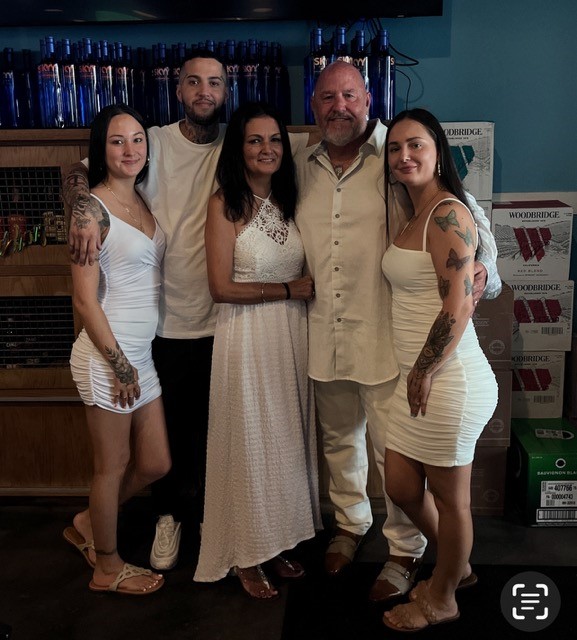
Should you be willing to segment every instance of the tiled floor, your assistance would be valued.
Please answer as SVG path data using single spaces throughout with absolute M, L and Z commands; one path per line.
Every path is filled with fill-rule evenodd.
M 134 598 L 92 593 L 87 587 L 91 571 L 79 554 L 62 539 L 62 531 L 84 502 L 78 499 L 31 499 L 0 498 L 0 621 L 12 626 L 12 640 L 159 640 L 281 640 L 287 590 L 286 585 L 281 587 L 281 597 L 272 603 L 255 602 L 244 595 L 235 578 L 228 578 L 216 584 L 203 585 L 192 582 L 196 547 L 183 541 L 181 561 L 175 570 L 168 573 L 166 587 L 148 598 Z M 577 566 L 577 530 L 573 528 L 527 528 L 511 517 L 475 517 L 476 537 L 472 564 L 555 565 Z M 147 500 L 141 498 L 126 506 L 119 525 L 119 545 L 126 560 L 146 565 L 154 524 L 147 509 Z M 375 522 L 359 554 L 359 562 L 382 562 L 388 552 L 380 530 L 384 515 L 376 513 Z M 322 549 L 327 534 L 321 534 L 313 549 Z

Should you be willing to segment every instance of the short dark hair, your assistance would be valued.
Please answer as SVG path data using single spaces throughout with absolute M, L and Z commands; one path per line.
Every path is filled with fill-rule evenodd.
M 203 48 L 199 48 L 191 51 L 185 58 L 181 63 L 180 68 L 181 70 L 187 62 L 200 58 L 207 59 L 213 59 L 219 63 L 220 63 L 223 71 L 223 76 L 226 82 L 227 76 L 227 71 L 226 64 L 220 55 L 215 52 L 208 49 Z
M 246 124 L 255 118 L 266 116 L 273 118 L 278 123 L 283 149 L 283 154 L 279 170 L 273 174 L 271 179 L 272 195 L 281 208 L 285 221 L 294 218 L 297 199 L 297 190 L 294 163 L 287 129 L 276 109 L 265 102 L 247 102 L 234 111 L 228 124 L 216 171 L 216 176 L 224 196 L 227 216 L 231 221 L 246 220 L 250 217 L 253 196 L 246 179 L 244 157 L 242 153 Z
M 109 124 L 113 117 L 126 114 L 132 116 L 139 124 L 142 128 L 146 137 L 147 149 L 147 154 L 149 149 L 149 141 L 145 123 L 141 115 L 134 109 L 124 104 L 114 104 L 102 108 L 94 118 L 91 124 L 90 138 L 88 158 L 89 162 L 88 179 L 90 188 L 92 188 L 104 180 L 107 175 L 108 171 L 106 164 L 106 146 Z M 148 158 L 146 164 L 138 174 L 136 178 L 135 184 L 142 182 L 146 176 L 148 171 Z

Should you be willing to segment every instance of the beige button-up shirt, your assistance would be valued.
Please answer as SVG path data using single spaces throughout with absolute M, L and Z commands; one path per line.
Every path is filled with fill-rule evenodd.
M 386 128 L 378 119 L 367 123 L 372 134 L 361 147 L 357 158 L 340 179 L 336 176 L 323 143 L 299 152 L 295 157 L 299 183 L 299 201 L 296 218 L 305 249 L 307 268 L 315 281 L 316 297 L 309 303 L 309 377 L 321 381 L 346 380 L 373 385 L 390 380 L 398 374 L 392 346 L 391 301 L 390 286 L 382 274 L 381 262 L 384 252 L 412 215 L 412 206 L 405 190 L 399 187 L 390 190 L 388 239 L 384 193 L 384 148 Z M 477 259 L 485 265 L 489 276 L 483 298 L 496 298 L 502 287 L 496 267 L 497 250 L 486 216 L 473 197 L 467 194 L 468 203 L 477 223 L 481 244 Z
M 335 174 L 323 144 L 298 154 L 296 160 L 300 195 L 296 218 L 305 249 L 307 268 L 315 281 L 316 297 L 309 303 L 309 376 L 318 381 L 349 380 L 365 384 L 378 384 L 394 378 L 398 372 L 393 352 L 391 316 L 391 289 L 382 272 L 381 262 L 387 243 L 384 191 L 384 146 L 386 127 L 378 121 L 368 124 L 374 128 L 369 138 L 362 146 L 356 159 L 339 180 Z M 400 207 L 395 207 L 390 223 L 392 238 L 407 220 Z

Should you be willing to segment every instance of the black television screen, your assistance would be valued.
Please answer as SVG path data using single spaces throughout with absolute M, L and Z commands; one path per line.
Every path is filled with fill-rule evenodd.
M 4 2 L 0 14 L 0 26 L 58 25 L 88 23 L 155 22 L 171 23 L 240 20 L 316 20 L 335 24 L 344 20 L 430 16 L 441 16 L 443 9 L 443 0 L 354 0 L 338 3 L 333 0 L 218 0 L 209 1 L 203 0 L 83 0 L 18 0 Z

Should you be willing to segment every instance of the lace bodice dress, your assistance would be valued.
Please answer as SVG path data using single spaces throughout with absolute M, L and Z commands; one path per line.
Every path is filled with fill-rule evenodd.
M 296 299 L 254 304 L 221 304 L 215 334 L 211 382 L 204 519 L 200 555 L 195 577 L 196 581 L 215 581 L 225 577 L 232 566 L 248 567 L 261 563 L 313 536 L 321 525 L 319 505 L 313 392 L 307 373 L 307 315 L 305 302 Z M 266 198 L 253 220 L 237 235 L 234 257 L 234 280 L 240 282 L 287 282 L 301 276 L 305 254 L 294 221 L 285 222 L 278 208 Z

